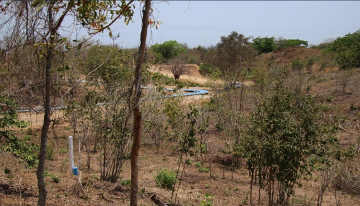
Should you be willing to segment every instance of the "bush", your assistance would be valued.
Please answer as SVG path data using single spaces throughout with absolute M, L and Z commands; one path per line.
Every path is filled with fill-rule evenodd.
M 209 169 L 204 167 L 200 167 L 199 170 L 199 172 L 204 173 L 210 172 L 209 171 Z
M 163 169 L 158 171 L 156 176 L 155 179 L 157 186 L 158 186 L 171 190 L 173 190 L 176 182 L 176 174 L 175 172 L 171 170 Z
M 207 75 L 211 77 L 215 77 L 213 78 L 219 77 L 221 76 L 221 72 L 219 68 L 217 67 L 212 66 L 211 64 L 205 63 L 200 65 L 200 72 L 203 76 L 207 76 Z
M 341 37 L 337 38 L 334 42 L 332 42 L 327 50 L 328 51 L 332 52 L 334 55 L 335 60 L 341 68 L 347 69 L 348 68 L 360 67 L 360 30 L 358 30 L 358 31 L 351 34 L 348 34 L 343 37 Z
M 201 162 L 196 162 L 195 165 L 196 167 L 201 168 L 202 166 Z
M 130 185 L 131 184 L 131 180 L 129 179 L 127 179 L 120 182 L 120 184 L 124 186 Z
M 206 193 L 205 195 L 205 199 L 202 201 L 201 202 L 200 206 L 212 206 L 213 204 L 213 196 L 210 194 Z
M 54 160 L 54 155 L 55 157 L 54 152 L 54 147 L 52 145 L 48 145 L 46 148 L 46 159 L 50 160 Z

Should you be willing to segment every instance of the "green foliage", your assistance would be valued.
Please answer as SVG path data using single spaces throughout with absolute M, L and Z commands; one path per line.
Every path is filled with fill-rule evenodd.
M 308 46 L 308 41 L 297 39 L 284 39 L 282 40 L 278 40 L 278 44 L 279 48 L 293 47 L 300 46 Z
M 47 145 L 46 150 L 46 159 L 50 160 L 54 160 L 54 156 L 55 156 L 54 152 L 54 148 L 53 145 L 49 144 L 51 145 Z
M 349 68 L 360 67 L 360 30 L 351 34 L 348 34 L 343 37 L 338 37 L 335 41 L 331 43 L 327 51 L 333 53 L 335 60 L 341 68 L 345 68 L 345 69 Z
M 201 173 L 208 173 L 210 171 L 209 168 L 201 167 L 197 170 Z
M 205 197 L 203 201 L 202 199 L 200 206 L 212 206 L 213 204 L 213 196 L 211 194 L 207 193 L 205 193 Z
M 262 54 L 272 52 L 276 50 L 277 48 L 275 41 L 275 37 L 266 37 L 260 38 L 262 37 L 258 37 L 254 39 L 253 40 L 253 44 L 255 48 L 258 52 L 258 54 Z
M 156 175 L 155 179 L 157 186 L 158 186 L 171 190 L 173 190 L 176 182 L 176 174 L 174 171 L 165 169 L 160 169 L 162 170 L 157 171 L 157 175 Z
M 164 85 L 171 86 L 175 85 L 175 81 L 174 78 L 171 78 L 160 73 L 159 73 L 155 72 L 157 73 L 152 73 L 151 76 L 152 82 L 153 80 L 154 85 Z
M 250 124 L 247 130 L 247 134 L 241 142 L 241 147 L 243 152 L 243 156 L 247 159 L 249 170 L 257 169 L 259 176 L 263 177 L 266 182 L 273 191 L 275 181 L 282 185 L 283 190 L 279 192 L 279 199 L 285 195 L 289 196 L 292 194 L 294 184 L 298 183 L 298 179 L 303 175 L 309 175 L 314 168 L 315 162 L 309 160 L 310 156 L 324 156 L 329 148 L 329 145 L 334 142 L 331 128 L 320 122 L 321 118 L 321 114 L 318 106 L 312 97 L 304 94 L 298 89 L 294 91 L 289 91 L 280 81 L 276 86 L 273 96 L 265 100 L 251 115 Z
M 14 157 L 18 158 L 21 162 L 25 161 L 27 164 L 26 166 L 30 168 L 36 166 L 37 162 L 37 145 L 23 141 L 14 135 L 12 131 L 11 131 L 13 127 L 21 128 L 27 125 L 23 122 L 18 120 L 17 115 L 15 110 L 17 106 L 16 102 L 4 95 L 0 94 L 0 142 L 2 142 L 0 149 L 11 153 Z
M 184 154 L 185 154 L 189 153 L 191 156 L 195 154 L 194 153 L 191 149 L 195 147 L 197 141 L 196 136 L 197 128 L 196 130 L 196 125 L 197 119 L 199 115 L 199 110 L 195 107 L 190 105 L 189 108 L 190 108 L 190 112 L 187 113 L 187 123 L 189 127 L 188 131 L 187 131 L 181 136 L 179 146 L 179 151 Z
M 185 47 L 181 44 L 179 43 L 175 40 L 170 40 L 172 41 L 165 41 L 164 43 L 160 44 L 156 43 L 156 44 L 151 46 L 151 50 L 157 54 L 156 59 L 157 57 L 160 61 L 163 59 L 168 60 L 173 58 L 177 56 L 182 53 L 185 53 L 186 51 Z
M 134 6 L 128 5 L 129 1 L 122 0 L 120 1 L 69 1 L 69 5 L 74 4 L 71 6 L 78 6 L 76 10 L 78 20 L 81 25 L 96 31 L 98 31 L 101 29 L 108 28 L 109 22 L 121 14 L 123 20 L 126 25 L 131 22 L 134 12 Z M 112 37 L 112 34 L 109 28 L 109 36 Z
M 131 184 L 131 180 L 129 179 L 127 179 L 120 182 L 120 184 L 124 186 L 130 185 Z
M 221 71 L 218 67 L 212 66 L 212 65 L 208 63 L 205 63 L 200 65 L 200 73 L 204 76 L 208 76 L 212 78 L 219 78 L 221 75 Z

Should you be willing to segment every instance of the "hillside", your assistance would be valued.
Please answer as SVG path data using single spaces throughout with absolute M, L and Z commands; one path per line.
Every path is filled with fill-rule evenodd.
M 129 185 L 125 182 L 130 179 L 130 162 L 128 158 L 124 163 L 120 180 L 114 183 L 100 181 L 100 167 L 101 149 L 93 150 L 86 152 L 84 148 L 80 156 L 77 151 L 79 138 L 81 131 L 73 129 L 70 120 L 64 117 L 64 113 L 60 111 L 55 113 L 54 118 L 59 117 L 51 132 L 49 143 L 52 157 L 47 160 L 47 170 L 48 205 L 129 205 Z M 206 134 L 202 137 L 207 143 L 206 153 L 201 155 L 187 156 L 188 161 L 184 175 L 181 179 L 180 189 L 176 190 L 177 198 L 182 205 L 205 205 L 211 195 L 213 205 L 250 205 L 250 179 L 246 163 L 240 158 L 240 168 L 232 168 L 230 155 L 218 151 L 226 149 L 227 142 L 222 137 L 223 133 L 217 132 L 214 120 L 210 120 L 210 124 Z M 307 91 L 321 103 L 322 113 L 328 119 L 336 118 L 339 123 L 339 130 L 337 136 L 344 151 L 357 144 L 359 150 L 360 116 L 360 69 L 340 70 L 329 67 L 320 70 L 320 59 L 312 67 L 311 71 L 303 70 L 299 76 L 297 72 L 292 72 L 286 81 L 290 85 L 300 82 Z M 177 171 L 179 156 L 175 150 L 177 142 L 172 140 L 163 140 L 158 148 L 150 134 L 146 129 L 140 150 L 139 171 L 140 205 L 155 205 L 149 198 L 154 193 L 162 200 L 171 199 L 172 191 L 157 186 L 154 178 L 159 170 L 166 168 Z M 36 168 L 24 168 L 24 164 L 19 164 L 16 158 L 1 150 L 0 169 L 0 205 L 36 205 L 38 192 L 35 172 Z M 353 189 L 348 187 L 358 188 L 360 182 L 359 159 L 349 160 L 348 165 L 354 175 L 354 180 L 352 185 L 348 182 L 342 180 L 342 188 L 329 189 L 325 191 L 323 205 L 330 206 L 339 201 L 344 205 L 360 205 L 360 194 L 356 194 Z M 320 50 L 300 47 L 296 48 L 288 48 L 259 56 L 257 60 L 260 65 L 274 65 L 288 66 L 296 59 L 320 58 Z M 295 194 L 290 201 L 290 205 L 316 205 L 323 174 L 319 171 L 307 180 L 300 180 L 304 187 L 296 187 Z M 21 136 L 27 136 L 27 141 L 39 142 L 38 138 L 43 118 L 43 114 L 21 113 L 19 119 L 31 122 L 32 135 L 26 135 L 26 128 L 16 133 Z M 197 65 L 188 65 L 188 73 L 180 77 L 180 81 L 186 80 L 209 86 L 212 96 L 216 92 L 215 88 L 220 86 L 209 79 L 201 75 Z M 243 103 L 244 112 L 248 113 L 253 110 L 258 97 L 254 94 L 257 90 L 255 80 L 244 77 L 243 81 L 247 81 L 244 94 L 245 99 Z M 80 176 L 70 175 L 68 158 L 67 139 L 69 135 L 74 135 L 75 151 L 75 165 L 77 165 L 81 156 Z M 156 102 L 144 103 L 143 108 L 151 108 L 144 113 L 144 120 L 153 120 L 161 108 L 155 108 L 156 104 L 164 108 L 168 100 L 160 100 Z M 196 105 L 209 100 L 208 95 L 189 100 L 183 97 L 183 107 L 187 109 L 188 104 Z M 153 66 L 150 72 L 158 72 L 168 77 L 172 77 L 171 71 L 166 66 L 158 67 Z M 266 205 L 266 190 L 261 190 L 263 195 L 260 200 L 261 204 Z M 234 100 L 240 99 L 240 89 L 234 91 Z M 254 198 L 257 202 L 258 185 L 254 185 Z M 200 171 L 200 168 L 210 168 L 210 171 Z M 169 105 L 175 105 L 175 101 L 169 100 Z M 221 93 L 223 89 L 217 88 Z M 81 184 L 77 183 L 81 178 Z M 89 144 L 96 144 L 95 141 Z

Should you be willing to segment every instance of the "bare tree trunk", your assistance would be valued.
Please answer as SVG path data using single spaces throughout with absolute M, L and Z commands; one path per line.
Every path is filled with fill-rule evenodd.
M 37 176 L 38 184 L 39 195 L 38 202 L 37 206 L 45 206 L 47 193 L 44 174 L 45 168 L 46 152 L 46 148 L 50 123 L 50 118 L 52 113 L 51 108 L 51 90 L 52 86 L 51 77 L 51 69 L 53 61 L 55 48 L 54 49 L 56 33 L 58 29 L 62 23 L 65 17 L 69 10 L 69 7 L 65 9 L 65 10 L 56 22 L 53 18 L 53 8 L 55 3 L 56 2 L 52 1 L 47 3 L 47 8 L 48 20 L 49 40 L 47 46 L 47 52 L 45 56 L 46 63 L 45 64 L 45 82 L 44 109 L 45 111 L 44 116 L 44 120 L 42 128 L 40 143 L 39 164 L 36 172 Z
M 254 205 L 253 202 L 253 190 L 254 176 L 254 169 L 251 169 L 251 177 L 250 192 L 250 205 L 253 206 Z
M 53 25 L 54 23 L 52 13 L 52 3 L 48 7 L 48 15 L 50 35 L 49 43 L 48 45 L 46 58 L 45 75 L 45 95 L 44 110 L 45 108 L 44 120 L 42 128 L 41 137 L 40 147 L 39 162 L 36 174 L 37 174 L 38 185 L 39 195 L 38 202 L 38 206 L 45 206 L 47 193 L 45 182 L 44 173 L 45 168 L 46 152 L 46 148 L 48 136 L 48 132 L 50 124 L 51 110 L 50 100 L 51 92 L 51 71 L 52 61 L 54 50 L 54 44 L 56 31 L 53 30 Z
M 141 138 L 141 123 L 142 125 L 141 119 L 140 106 L 141 84 L 141 74 L 142 74 L 141 70 L 142 64 L 144 57 L 146 42 L 148 23 L 149 13 L 151 4 L 150 0 L 145 0 L 145 6 L 143 10 L 143 14 L 141 35 L 139 53 L 139 57 L 136 68 L 135 75 L 135 91 L 134 114 L 134 136 L 133 143 L 131 151 L 131 177 L 130 200 L 130 206 L 138 206 L 138 160 Z

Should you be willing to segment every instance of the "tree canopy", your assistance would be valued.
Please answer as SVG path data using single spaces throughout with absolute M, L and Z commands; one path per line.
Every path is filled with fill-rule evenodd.
M 186 51 L 185 46 L 179 43 L 175 40 L 171 40 L 169 41 L 165 41 L 164 43 L 160 44 L 158 44 L 158 43 L 152 46 L 151 47 L 151 48 L 155 53 L 159 55 L 159 57 L 157 58 L 168 60 L 177 56 L 182 53 L 185 53 Z
M 255 48 L 258 52 L 258 54 L 262 54 L 271 52 L 276 50 L 277 48 L 275 41 L 275 37 L 258 37 L 254 39 L 253 40 L 253 44 Z
M 278 39 L 277 42 L 279 48 L 293 47 L 300 46 L 308 46 L 308 41 L 297 39 Z
M 355 32 L 354 33 L 345 35 L 344 37 L 340 37 L 330 44 L 328 51 L 332 52 L 333 53 L 335 57 L 335 61 L 338 63 L 341 68 L 345 68 L 360 67 L 360 30 L 359 30 Z
M 220 42 L 216 45 L 217 53 L 215 64 L 226 76 L 231 76 L 237 79 L 238 73 L 239 75 L 241 65 L 245 65 L 247 63 L 251 62 L 251 61 L 255 55 L 255 51 L 250 41 L 250 37 L 246 37 L 242 34 L 240 34 L 234 31 L 227 36 L 222 36 Z

